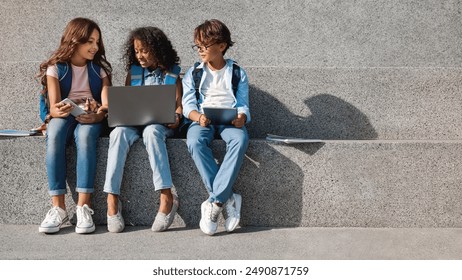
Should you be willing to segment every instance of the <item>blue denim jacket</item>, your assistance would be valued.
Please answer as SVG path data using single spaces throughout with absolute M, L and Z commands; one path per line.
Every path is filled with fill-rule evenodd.
M 203 73 L 200 84 L 200 97 L 198 101 L 196 98 L 194 82 L 192 73 L 195 67 L 191 67 L 185 74 L 182 81 L 183 87 L 183 95 L 182 99 L 183 111 L 184 116 L 187 118 L 192 111 L 195 110 L 202 113 L 201 105 L 204 96 L 201 90 L 203 82 L 206 76 L 206 71 Z M 240 66 L 241 72 L 241 79 L 238 86 L 233 107 L 238 108 L 238 113 L 243 113 L 247 116 L 246 123 L 248 123 L 251 119 L 249 105 L 249 95 L 248 78 L 246 72 Z M 229 84 L 229 88 L 232 88 L 231 82 L 232 80 L 233 60 L 227 58 L 225 67 L 226 69 L 225 76 Z M 204 63 L 201 63 L 197 68 L 204 68 Z

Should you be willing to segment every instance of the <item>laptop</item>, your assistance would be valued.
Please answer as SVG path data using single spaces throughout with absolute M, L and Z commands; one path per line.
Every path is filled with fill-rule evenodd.
M 175 115 L 176 105 L 176 85 L 148 85 L 144 86 L 116 86 L 108 87 L 108 123 L 110 127 L 123 126 L 142 126 L 150 124 L 164 124 L 175 123 L 176 119 Z
M 212 124 L 221 125 L 229 125 L 237 116 L 237 108 L 221 107 L 202 107 L 202 110 L 209 120 L 210 119 Z

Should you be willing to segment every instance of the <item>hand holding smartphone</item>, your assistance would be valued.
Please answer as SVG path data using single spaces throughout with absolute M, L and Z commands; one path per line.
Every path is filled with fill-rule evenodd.
M 61 101 L 62 103 L 67 104 L 71 104 L 73 108 L 73 110 L 71 112 L 72 115 L 76 117 L 82 114 L 87 114 L 87 112 L 71 100 L 69 98 L 65 98 L 65 99 Z

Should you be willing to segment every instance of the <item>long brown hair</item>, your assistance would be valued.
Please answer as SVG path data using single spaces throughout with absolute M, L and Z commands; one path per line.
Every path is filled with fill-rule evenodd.
M 65 62 L 70 63 L 71 58 L 77 48 L 78 45 L 86 43 L 95 29 L 99 32 L 100 37 L 98 45 L 98 50 L 94 57 L 93 62 L 103 68 L 103 69 L 111 80 L 112 66 L 106 59 L 104 46 L 101 31 L 98 25 L 92 20 L 85 18 L 73 18 L 67 25 L 61 38 L 60 46 L 53 53 L 49 59 L 40 64 L 40 68 L 37 76 L 46 91 L 47 82 L 46 84 L 46 73 L 48 66 L 54 65 L 57 63 L 63 63 Z

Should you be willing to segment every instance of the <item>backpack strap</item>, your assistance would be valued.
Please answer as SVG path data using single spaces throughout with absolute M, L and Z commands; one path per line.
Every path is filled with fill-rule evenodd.
M 199 87 L 200 87 L 200 83 L 203 73 L 203 68 L 196 68 L 201 64 L 197 61 L 194 65 L 194 69 L 192 73 L 194 82 L 196 98 L 196 100 L 199 100 L 200 96 Z M 233 63 L 232 78 L 232 87 L 234 95 L 235 97 L 237 92 L 239 83 L 241 78 L 240 67 L 240 66 L 235 63 Z
M 176 84 L 176 82 L 179 76 L 181 69 L 180 65 L 174 64 L 172 68 L 168 71 L 167 70 L 165 76 L 164 80 L 164 84 Z
M 145 69 L 140 66 L 133 64 L 130 67 L 130 75 L 131 79 L 130 84 L 132 86 L 140 86 L 144 84 L 144 70 Z M 179 76 L 181 69 L 180 65 L 175 64 L 170 70 L 166 72 L 164 80 L 164 84 L 176 84 L 176 82 Z
M 71 72 L 71 68 L 67 62 L 63 62 L 65 63 L 58 63 L 56 64 L 58 73 L 58 79 L 61 93 L 61 97 L 62 99 L 67 98 L 70 92 L 72 84 L 72 74 L 68 75 L 68 73 L 73 73 Z
M 200 89 L 200 83 L 203 73 L 203 69 L 201 68 L 196 68 L 201 64 L 198 62 L 197 61 L 194 65 L 194 69 L 192 73 L 194 82 L 195 90 L 196 100 L 199 100 L 200 96 L 199 87 Z
M 130 78 L 131 76 L 130 85 L 133 86 L 140 86 L 144 84 L 144 70 L 141 66 L 133 64 L 130 67 Z
M 72 80 L 72 75 L 67 75 L 69 71 L 69 65 L 65 62 L 63 63 L 58 63 L 56 64 L 58 75 L 58 79 L 61 91 L 63 96 L 67 97 L 70 91 L 71 84 Z M 40 117 L 43 122 L 47 122 L 50 118 L 49 116 L 50 112 L 49 110 L 50 104 L 49 105 L 48 91 L 43 86 L 41 92 L 40 97 Z
M 101 75 L 101 68 L 99 65 L 95 64 L 91 61 L 90 60 L 87 64 L 87 66 L 88 76 L 90 89 L 94 99 L 98 102 L 101 103 L 102 80 Z
M 102 78 L 100 74 L 101 68 L 99 65 L 95 64 L 91 61 L 88 61 L 87 67 L 90 89 L 95 100 L 101 103 Z M 67 62 L 62 63 L 57 63 L 56 65 L 58 74 L 58 78 L 61 94 L 61 99 L 67 98 L 70 92 L 72 84 L 72 72 L 71 68 Z M 50 112 L 49 109 L 49 100 L 47 91 L 43 91 L 43 92 L 40 96 L 40 117 L 42 121 L 46 121 Z
M 237 92 L 239 83 L 241 78 L 240 67 L 235 63 L 233 63 L 232 81 L 232 87 L 234 95 L 235 97 Z

